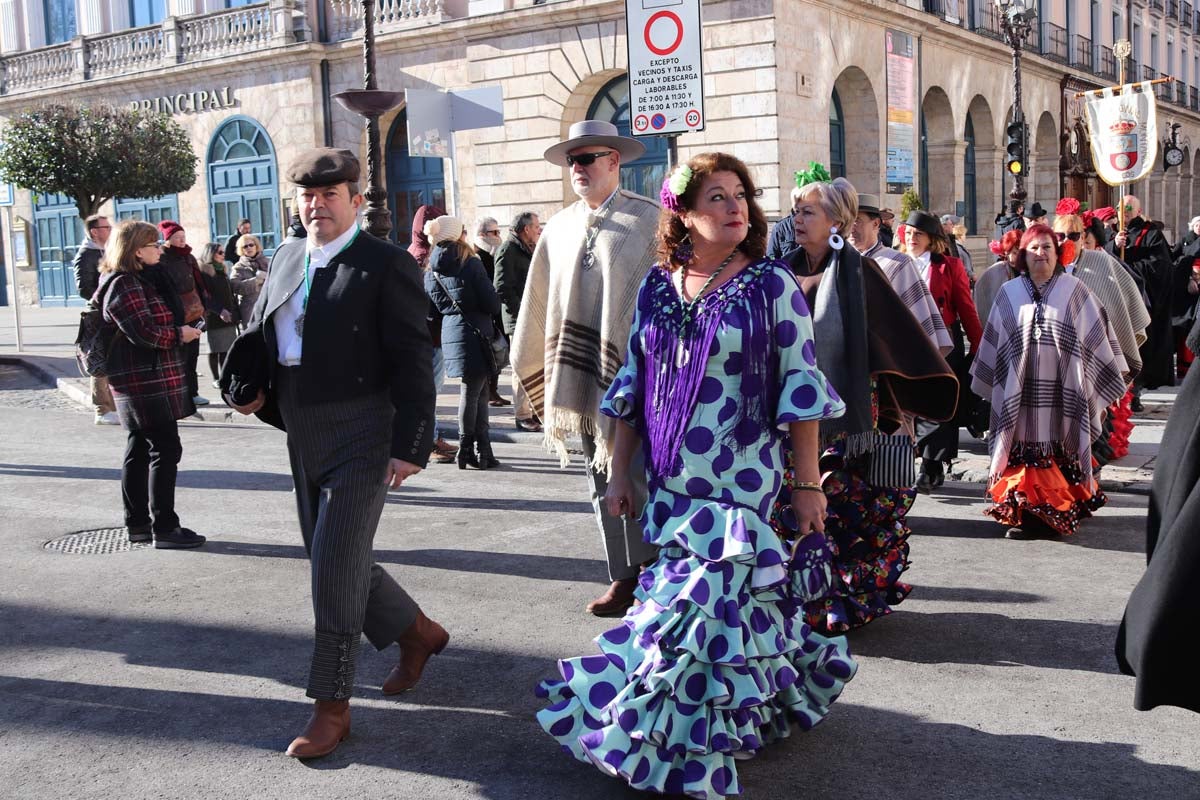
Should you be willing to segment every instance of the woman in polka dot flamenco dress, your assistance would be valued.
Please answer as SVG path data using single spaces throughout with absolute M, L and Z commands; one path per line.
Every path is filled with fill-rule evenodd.
M 637 603 L 618 626 L 597 637 L 600 654 L 559 661 L 560 680 L 542 682 L 538 692 L 550 702 L 538 715 L 539 723 L 574 757 L 647 792 L 715 799 L 742 792 L 735 764 L 789 733 L 789 716 L 806 731 L 822 719 L 856 669 L 843 637 L 827 638 L 812 631 L 799 613 L 803 603 L 828 587 L 829 566 L 821 535 L 800 535 L 794 543 L 777 537 L 767 519 L 782 484 L 784 436 L 794 442 L 801 479 L 793 496 L 798 532 L 820 532 L 826 508 L 817 470 L 817 420 L 842 413 L 842 402 L 816 366 L 808 310 L 794 278 L 783 264 L 764 259 L 767 226 L 746 167 L 732 156 L 702 153 L 665 180 L 659 235 L 661 262 L 641 285 L 627 358 L 602 403 L 602 412 L 630 423 L 618 426 L 606 505 L 610 514 L 637 514 L 628 471 L 634 449 L 644 447 L 650 495 L 641 518 L 648 541 L 660 548 L 659 558 L 642 573 Z

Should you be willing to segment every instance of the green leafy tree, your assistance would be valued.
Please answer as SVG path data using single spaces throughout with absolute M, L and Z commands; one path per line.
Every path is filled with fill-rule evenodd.
M 0 131 L 0 178 L 41 194 L 63 194 L 74 199 L 81 219 L 96 213 L 105 202 L 115 197 L 142 198 L 187 191 L 196 181 L 196 160 L 187 133 L 168 115 L 112 105 L 86 105 L 48 104 L 19 113 Z
M 914 189 L 910 187 L 903 194 L 901 198 L 901 218 L 905 220 L 912 211 L 922 209 L 923 207 L 918 194 Z

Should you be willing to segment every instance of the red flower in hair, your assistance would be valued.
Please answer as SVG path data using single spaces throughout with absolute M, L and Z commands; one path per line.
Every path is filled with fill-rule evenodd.
M 1097 216 L 1093 211 L 1087 210 L 1082 213 L 1082 220 L 1085 227 L 1091 227 L 1093 220 L 1097 218 Z
M 998 241 L 990 241 L 988 246 L 990 251 L 996 256 L 1000 256 L 1004 253 L 1001 243 Z
M 1068 197 L 1060 200 L 1055 208 L 1055 216 L 1074 215 L 1078 215 L 1081 208 L 1081 203 L 1077 199 Z

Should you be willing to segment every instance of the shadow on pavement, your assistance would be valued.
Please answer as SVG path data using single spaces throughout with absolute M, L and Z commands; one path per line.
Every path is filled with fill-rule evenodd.
M 459 510 L 480 509 L 500 511 L 532 511 L 541 512 L 595 514 L 591 501 L 551 500 L 543 500 L 527 498 L 479 497 L 467 497 L 447 495 L 417 498 L 406 497 L 401 494 L 389 494 L 387 500 L 388 504 L 410 505 L 435 507 Z
M 472 783 L 471 794 L 501 800 L 536 798 L 631 798 L 644 796 L 565 756 L 532 718 L 539 706 L 525 679 L 479 681 L 477 670 L 470 685 L 499 684 L 515 701 L 498 712 L 483 711 L 474 697 L 448 697 L 436 682 L 425 683 L 391 709 L 360 703 L 353 707 L 352 735 L 331 757 L 307 763 L 288 761 L 282 751 L 307 718 L 309 702 L 112 686 L 41 679 L 0 678 L 0 723 L 9 732 L 61 732 L 103 740 L 129 738 L 184 747 L 189 760 L 245 760 L 234 748 L 257 750 L 257 770 L 272 769 L 276 781 L 290 780 L 288 770 L 340 770 L 360 765 Z M 774 798 L 796 797 L 798 782 L 807 797 L 842 797 L 851 784 L 854 796 L 958 800 L 971 797 L 1001 797 L 1011 800 L 1139 797 L 1151 786 L 1155 796 L 1193 797 L 1198 774 L 1182 767 L 1149 764 L 1137 758 L 1135 745 L 1070 741 L 1035 735 L 989 733 L 962 724 L 930 722 L 911 715 L 839 702 L 822 726 L 767 748 L 758 758 L 738 765 L 747 797 Z M 87 760 L 62 764 L 61 772 L 94 770 Z M 384 795 L 404 796 L 401 782 Z M 892 754 L 890 765 L 879 764 L 880 753 Z
M 971 587 L 951 587 L 927 586 L 916 584 L 910 597 L 921 600 L 953 602 L 1006 603 L 1031 603 L 1042 602 L 1048 598 L 1036 594 L 1004 590 L 994 590 Z
M 601 583 L 606 572 L 604 560 L 565 557 L 536 554 L 449 549 L 393 550 L 375 549 L 375 562 L 386 565 L 401 565 L 461 572 L 520 577 L 538 580 L 551 580 Z M 225 555 L 296 559 L 308 558 L 301 545 L 285 545 L 210 539 L 203 552 Z
M 849 635 L 851 650 L 856 655 L 874 656 L 927 664 L 950 663 L 1079 670 L 1118 675 L 1113 650 L 1118 625 L 1050 619 L 1015 618 L 993 613 L 931 613 L 903 609 Z M 919 586 L 912 596 L 918 597 Z
M 186 451 L 179 471 L 176 484 L 178 488 L 237 490 L 290 491 L 294 485 L 289 474 L 255 471 L 188 469 Z M 67 465 L 25 465 L 0 463 L 0 474 L 20 477 L 77 480 L 97 480 L 118 483 L 121 477 L 121 469 Z
M 835 797 L 920 798 L 924 800 L 963 800 L 967 798 L 1002 798 L 1008 800 L 1091 800 L 1141 797 L 1151 785 L 1157 797 L 1195 798 L 1200 774 L 1182 767 L 1151 764 L 1138 758 L 1135 745 L 1109 742 L 1085 742 L 1034 735 L 989 733 L 964 724 L 933 722 L 912 715 L 858 705 L 843 700 L 836 702 L 828 719 L 810 733 L 793 737 L 781 747 L 769 747 L 755 762 L 739 767 L 747 798 Z M 852 681 L 846 695 L 854 691 Z

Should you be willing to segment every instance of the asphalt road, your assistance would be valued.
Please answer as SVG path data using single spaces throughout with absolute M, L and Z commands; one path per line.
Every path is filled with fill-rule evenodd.
M 534 722 L 536 681 L 552 674 L 557 657 L 587 653 L 606 624 L 581 610 L 604 584 L 604 567 L 580 468 L 563 470 L 536 446 L 498 445 L 504 469 L 485 473 L 435 465 L 391 496 L 376 541 L 378 558 L 453 635 L 416 690 L 393 700 L 378 694 L 396 650 L 378 654 L 365 645 L 358 672 L 352 737 L 330 758 L 304 765 L 281 754 L 308 715 L 304 693 L 311 629 L 307 568 L 296 527 L 282 435 L 258 426 L 186 425 L 178 504 L 184 523 L 211 537 L 200 551 L 65 555 L 46 551 L 42 543 L 73 531 L 120 525 L 119 472 L 125 434 L 118 428 L 92 426 L 90 412 L 52 403 L 11 376 L 0 384 L 0 773 L 0 796 L 7 798 L 628 798 L 636 793 L 563 755 Z M 957 484 L 914 508 L 911 581 L 917 588 L 896 614 L 850 635 L 860 670 L 822 725 L 772 748 L 740 768 L 747 798 L 1087 798 L 1200 798 L 1200 716 L 1176 709 L 1134 712 L 1131 679 L 1116 674 L 1111 645 L 1124 602 L 1142 568 L 1144 498 L 1120 495 L 1072 541 L 1011 543 L 980 511 L 979 486 Z

